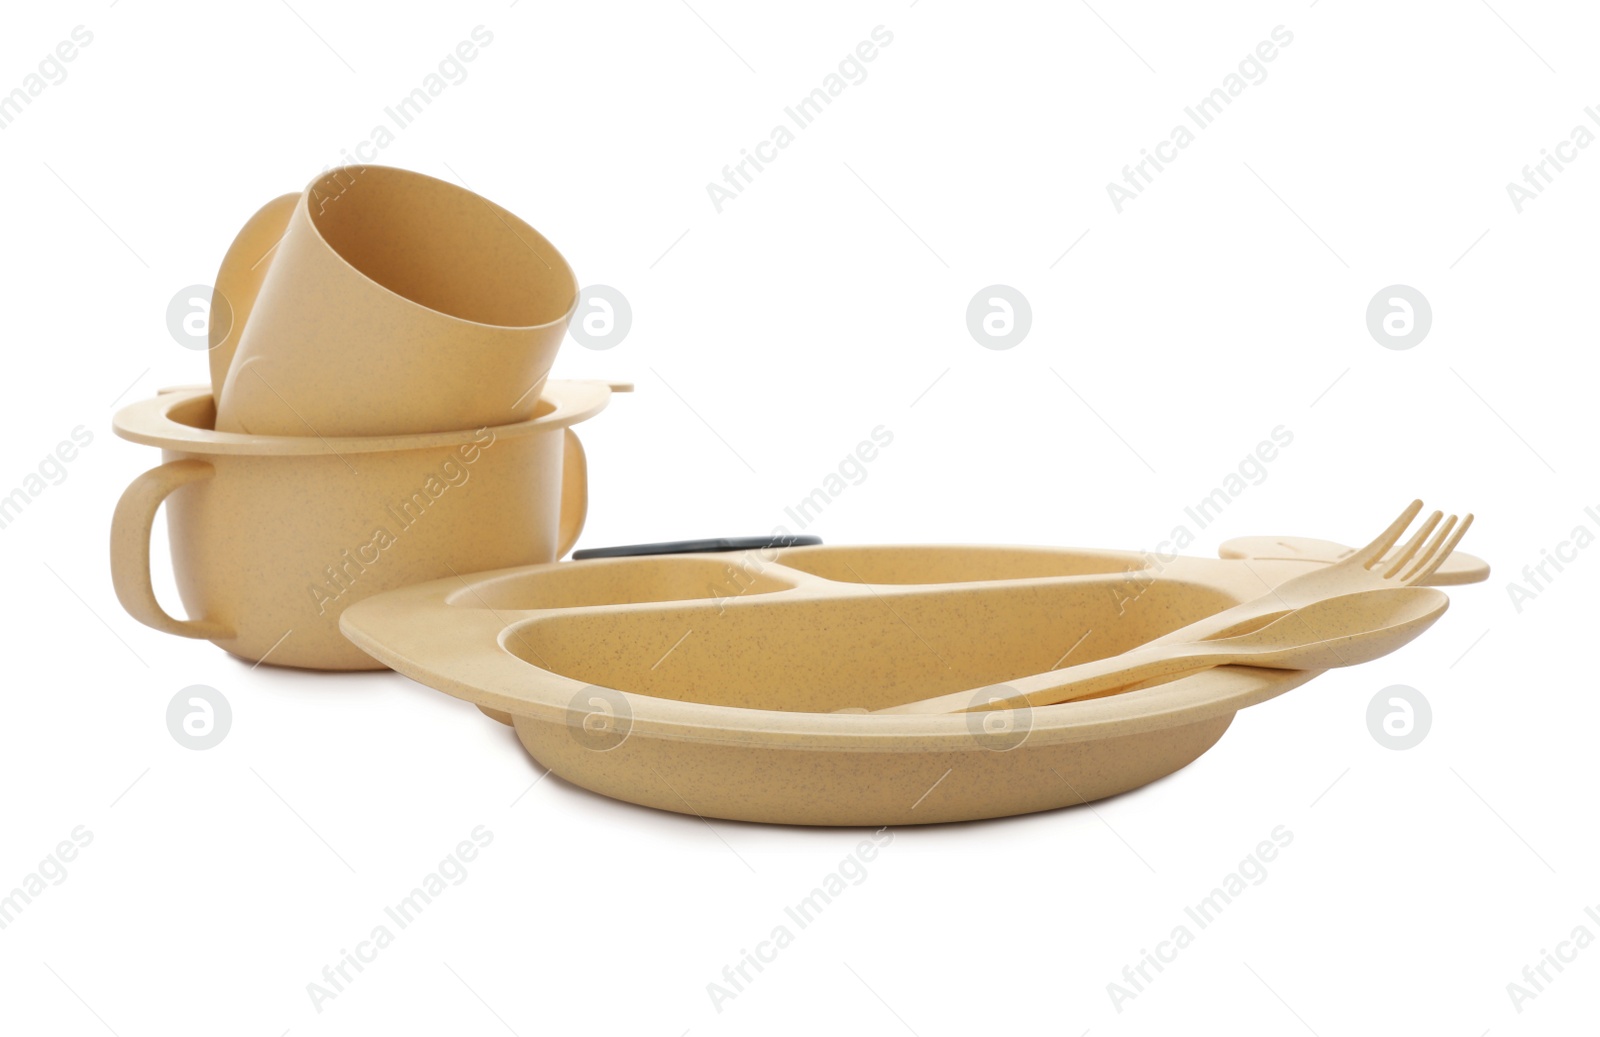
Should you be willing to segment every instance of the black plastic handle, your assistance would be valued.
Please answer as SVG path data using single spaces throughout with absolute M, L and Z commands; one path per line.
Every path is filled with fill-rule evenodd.
M 821 537 L 809 535 L 784 535 L 775 536 L 730 537 L 638 544 L 585 549 L 573 552 L 572 559 L 577 560 L 622 557 L 785 548 L 822 545 Z

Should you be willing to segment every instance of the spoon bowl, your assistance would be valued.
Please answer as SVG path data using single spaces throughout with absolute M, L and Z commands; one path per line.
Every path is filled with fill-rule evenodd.
M 1432 588 L 1413 587 L 1366 591 L 1332 597 L 1293 611 L 1253 632 L 1222 640 L 1195 642 L 1195 647 L 1239 657 L 1234 662 L 1288 669 L 1322 669 L 1360 664 L 1383 656 L 1404 646 L 1433 624 L 1448 607 L 1448 596 Z

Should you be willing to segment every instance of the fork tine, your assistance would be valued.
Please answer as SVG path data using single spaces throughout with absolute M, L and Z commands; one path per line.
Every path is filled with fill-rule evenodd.
M 1436 510 L 1417 531 L 1401 550 L 1392 557 L 1388 557 L 1378 564 L 1384 567 L 1381 574 L 1384 579 L 1392 578 L 1401 570 L 1417 551 L 1442 518 L 1443 512 Z
M 1413 501 L 1387 529 L 1370 543 L 1354 552 L 1346 561 L 1356 561 L 1364 566 L 1381 557 L 1392 548 L 1423 507 L 1423 502 L 1419 499 Z
M 1401 578 L 1402 582 L 1426 566 L 1432 559 L 1457 523 L 1457 516 L 1451 514 L 1424 548 L 1417 559 L 1408 567 L 1407 575 Z
M 1412 571 L 1403 578 L 1403 582 L 1410 584 L 1420 582 L 1433 574 L 1452 553 L 1473 522 L 1474 514 L 1468 513 L 1445 543 L 1442 548 L 1433 553 L 1432 558 L 1427 560 L 1425 566 L 1420 560 L 1418 564 L 1423 567 L 1419 570 L 1414 566 Z
M 1456 517 L 1451 515 L 1429 542 L 1426 547 L 1422 547 L 1422 554 L 1407 568 L 1404 575 L 1400 577 L 1400 583 L 1407 583 L 1432 561 L 1438 553 L 1438 545 L 1445 543 L 1445 539 L 1456 526 Z

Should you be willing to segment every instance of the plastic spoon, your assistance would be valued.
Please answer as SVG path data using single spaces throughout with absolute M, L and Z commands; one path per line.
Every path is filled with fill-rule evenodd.
M 1094 697 L 1155 679 L 1217 666 L 1238 664 L 1279 669 L 1322 669 L 1354 665 L 1381 657 L 1408 643 L 1435 622 L 1449 606 L 1447 595 L 1429 588 L 1412 587 L 1371 590 L 1325 598 L 1295 610 L 1251 632 L 1223 639 L 1149 644 L 1112 657 L 1022 679 L 985 690 L 1008 693 L 989 697 L 982 692 L 963 691 L 874 711 L 880 714 L 941 714 L 1046 705 Z

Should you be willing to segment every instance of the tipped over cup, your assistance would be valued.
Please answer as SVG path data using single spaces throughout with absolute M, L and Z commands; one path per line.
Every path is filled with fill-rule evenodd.
M 249 272 L 228 268 L 249 261 L 252 249 L 232 249 L 217 282 L 245 286 L 231 299 L 232 326 L 217 347 L 228 368 L 217 404 L 216 431 L 254 435 L 328 437 L 425 434 L 510 424 L 530 419 L 539 405 L 540 394 L 578 300 L 578 284 L 567 262 L 546 238 L 512 213 L 461 187 L 416 172 L 371 165 L 336 168 L 318 177 L 298 196 L 279 239 Z

